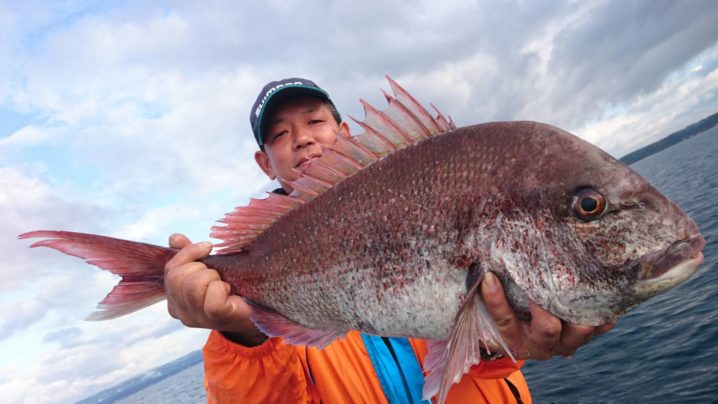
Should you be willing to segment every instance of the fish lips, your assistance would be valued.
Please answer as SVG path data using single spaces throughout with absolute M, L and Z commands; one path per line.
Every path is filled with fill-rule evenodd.
M 635 273 L 637 280 L 633 291 L 640 296 L 650 296 L 679 284 L 690 278 L 704 261 L 702 251 L 706 243 L 703 235 L 697 234 L 675 242 L 668 247 L 655 253 L 644 256 L 631 268 Z

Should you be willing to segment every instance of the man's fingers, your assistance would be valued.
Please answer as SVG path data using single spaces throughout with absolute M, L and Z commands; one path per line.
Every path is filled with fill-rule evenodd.
M 166 292 L 169 300 L 182 299 L 183 301 L 184 285 L 188 277 L 197 272 L 200 272 L 208 268 L 200 262 L 196 262 L 192 261 L 166 272 L 164 280 Z
M 203 266 L 203 270 L 196 271 L 187 277 L 182 285 L 183 297 L 188 308 L 196 317 L 203 317 L 204 313 L 208 288 L 211 283 L 220 279 L 218 273 Z
M 169 238 L 169 247 L 177 249 L 181 249 L 188 245 L 192 243 L 191 240 L 184 235 L 179 233 L 173 233 Z
M 519 320 L 508 302 L 504 293 L 500 280 L 492 272 L 487 272 L 484 276 L 481 286 L 481 295 L 488 311 L 497 326 L 499 331 L 506 341 L 510 348 L 522 345 L 522 331 Z
M 564 323 L 562 329 L 560 342 L 555 351 L 556 354 L 567 356 L 573 355 L 579 347 L 589 342 L 594 335 L 595 327 Z
M 225 325 L 226 327 L 235 322 L 248 320 L 251 313 L 251 309 L 247 303 L 240 297 L 235 295 L 230 295 L 230 288 L 229 284 L 220 280 L 211 282 L 208 286 L 204 307 L 205 314 L 212 320 Z
M 205 265 L 199 262 L 193 262 L 183 265 L 168 272 L 165 277 L 165 290 L 167 297 L 168 310 L 170 315 L 174 318 L 178 319 L 182 319 L 186 318 L 187 306 L 184 295 L 184 282 L 194 273 L 207 269 Z
M 221 280 L 217 271 L 209 268 L 199 260 L 209 254 L 212 248 L 211 243 L 207 242 L 193 244 L 186 236 L 179 234 L 173 234 L 169 241 L 170 247 L 181 249 L 165 264 L 165 289 L 167 294 L 168 310 L 171 316 L 178 319 L 186 326 L 218 329 L 235 333 L 242 340 L 246 337 L 251 342 L 256 340 L 257 345 L 267 338 L 256 329 L 250 319 L 251 313 L 251 308 L 240 296 L 230 295 L 231 290 L 230 285 Z
M 597 327 L 595 329 L 593 335 L 596 336 L 600 335 L 609 331 L 614 328 L 615 323 L 611 322 Z
M 220 322 L 229 317 L 237 310 L 230 298 L 228 284 L 218 279 L 208 284 L 203 308 L 205 313 L 211 320 Z
M 173 269 L 190 262 L 196 261 L 207 256 L 211 252 L 212 246 L 211 242 L 206 241 L 201 243 L 189 244 L 184 247 L 173 257 L 169 260 L 165 266 L 165 276 L 168 276 L 168 271 L 172 271 Z
M 511 325 L 515 316 L 505 296 L 500 280 L 491 272 L 487 272 L 484 276 L 481 286 L 481 292 L 483 300 L 489 312 L 496 323 L 501 328 Z
M 531 356 L 537 359 L 546 359 L 550 357 L 559 344 L 562 330 L 562 325 L 559 319 L 540 307 L 532 301 L 530 301 L 530 309 L 532 317 L 529 332 L 531 347 Z

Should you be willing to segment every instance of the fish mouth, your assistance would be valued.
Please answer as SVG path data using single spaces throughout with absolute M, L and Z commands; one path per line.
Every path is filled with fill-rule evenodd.
M 703 262 L 702 250 L 705 245 L 705 240 L 702 235 L 697 234 L 675 242 L 663 250 L 643 257 L 640 261 L 637 276 L 638 280 L 645 280 L 659 277 L 684 261 L 696 260 L 700 259 L 701 263 Z
M 672 244 L 663 250 L 645 257 L 637 264 L 637 276 L 638 280 L 635 286 L 636 295 L 649 296 L 682 283 L 693 275 L 704 261 L 702 250 L 706 243 L 704 237 L 698 233 Z

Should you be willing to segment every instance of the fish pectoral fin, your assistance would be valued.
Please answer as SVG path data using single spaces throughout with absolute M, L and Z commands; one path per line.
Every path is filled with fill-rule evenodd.
M 337 338 L 343 337 L 346 331 L 326 330 L 312 329 L 286 317 L 273 309 L 258 305 L 248 301 L 253 308 L 251 319 L 260 331 L 270 337 L 282 337 L 287 344 L 298 346 L 308 345 L 317 347 L 321 349 L 327 346 Z
M 511 352 L 487 310 L 479 293 L 479 287 L 483 276 L 476 279 L 458 313 L 448 341 L 430 341 L 428 347 L 428 353 L 424 367 L 427 374 L 423 389 L 423 399 L 428 400 L 438 394 L 437 403 L 443 403 L 451 386 L 460 381 L 464 374 L 468 373 L 471 367 L 481 362 L 481 348 L 487 349 L 492 346 L 500 346 L 513 359 Z

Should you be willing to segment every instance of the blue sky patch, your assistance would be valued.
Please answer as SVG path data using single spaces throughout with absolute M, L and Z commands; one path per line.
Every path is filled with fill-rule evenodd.
M 9 136 L 18 130 L 28 125 L 41 121 L 42 117 L 38 114 L 26 113 L 20 112 L 0 105 L 0 138 Z

